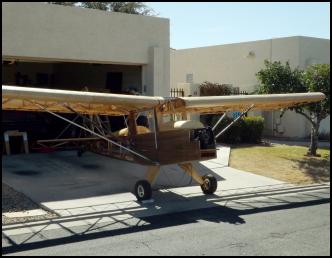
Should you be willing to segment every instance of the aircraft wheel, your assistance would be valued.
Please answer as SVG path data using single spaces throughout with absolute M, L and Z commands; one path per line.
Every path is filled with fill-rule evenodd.
M 207 175 L 203 176 L 204 183 L 201 186 L 201 188 L 204 194 L 210 195 L 214 193 L 216 191 L 217 187 L 217 179 L 212 175 Z
M 134 191 L 136 197 L 138 201 L 148 200 L 151 199 L 152 195 L 152 190 L 151 185 L 148 181 L 144 180 L 141 180 L 136 183 Z

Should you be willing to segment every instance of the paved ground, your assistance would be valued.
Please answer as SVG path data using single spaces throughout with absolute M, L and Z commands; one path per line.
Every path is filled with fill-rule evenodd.
M 136 181 L 144 177 L 146 168 L 139 165 L 112 159 L 90 153 L 86 153 L 83 158 L 78 158 L 75 152 L 60 152 L 49 154 L 38 154 L 7 156 L 3 157 L 3 181 L 15 189 L 22 192 L 34 201 L 62 216 L 89 214 L 97 212 L 108 212 L 116 210 L 120 207 L 140 207 L 131 191 Z M 161 212 L 181 211 L 190 207 L 204 208 L 206 202 L 199 203 L 192 201 L 191 197 L 199 196 L 204 197 L 199 186 L 188 176 L 176 166 L 164 166 L 153 188 L 166 190 L 154 191 L 154 203 L 166 208 L 154 211 Z M 219 197 L 223 194 L 235 192 L 248 191 L 253 188 L 278 186 L 283 184 L 283 182 L 226 167 L 225 161 L 218 157 L 217 159 L 195 164 L 196 168 L 203 174 L 214 174 L 219 181 L 219 187 L 215 195 Z
M 49 224 L 39 223 L 40 230 L 30 228 L 26 233 L 17 234 L 19 226 L 3 227 L 2 254 L 20 255 L 24 256 L 33 255 L 155 255 L 330 255 L 330 191 L 327 185 L 316 186 L 304 187 L 282 192 L 270 192 L 265 196 L 236 196 L 232 198 L 225 197 L 216 207 L 163 215 L 159 215 L 139 218 L 127 215 L 117 216 L 107 215 L 114 220 L 99 224 L 93 223 L 89 225 L 66 228 L 66 223 L 61 221 L 62 229 L 44 230 Z
M 309 146 L 310 144 L 310 140 L 301 140 L 296 141 L 292 140 L 285 140 L 273 138 L 266 138 L 262 140 L 268 142 L 269 142 L 273 144 L 283 144 L 291 146 Z M 318 143 L 318 147 L 321 148 L 330 148 L 330 142 L 326 141 L 319 141 Z
M 32 201 L 28 197 L 21 193 L 16 191 L 10 187 L 3 183 L 2 184 L 2 224 L 16 223 L 29 221 L 33 220 L 37 220 L 46 219 L 57 217 L 56 215 L 51 213 L 51 212 L 40 209 L 39 205 Z
M 3 157 L 3 181 L 13 187 L 21 190 L 33 200 L 58 213 L 60 217 L 55 219 L 3 226 L 2 231 L 3 254 L 11 254 L 20 251 L 27 251 L 22 255 L 55 254 L 78 255 L 82 254 L 101 255 L 111 254 L 144 255 L 161 253 L 166 254 L 267 254 L 275 253 L 308 254 L 326 254 L 329 250 L 329 217 L 326 205 L 309 208 L 308 206 L 329 203 L 330 199 L 330 184 L 296 186 L 279 181 L 230 168 L 220 158 L 195 165 L 202 174 L 213 173 L 218 179 L 219 187 L 215 195 L 207 196 L 202 194 L 200 187 L 191 182 L 190 178 L 173 166 L 164 168 L 155 185 L 154 202 L 142 204 L 138 203 L 130 191 L 136 180 L 143 178 L 145 173 L 144 168 L 137 165 L 114 160 L 88 153 L 83 158 L 78 158 L 74 152 L 61 152 L 49 154 L 17 155 Z M 290 208 L 297 208 L 298 212 Z
M 45 154 L 16 155 L 3 157 L 3 181 L 18 190 L 22 190 L 26 194 L 34 200 L 41 203 L 108 195 L 113 194 L 126 193 L 131 191 L 137 180 L 145 178 L 146 167 L 144 166 L 109 158 L 91 153 L 85 153 L 82 158 L 78 158 L 75 151 L 64 151 Z M 171 186 L 177 187 L 181 186 L 196 185 L 189 177 L 174 164 L 169 166 L 163 166 L 156 182 L 155 188 L 163 188 Z M 216 177 L 220 180 L 221 178 L 211 170 L 203 165 L 197 164 L 198 169 L 203 173 L 214 173 Z M 221 160 L 216 159 L 210 161 L 214 168 L 227 166 Z

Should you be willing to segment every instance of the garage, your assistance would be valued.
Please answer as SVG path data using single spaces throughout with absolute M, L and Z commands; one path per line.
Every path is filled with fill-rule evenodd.
M 142 94 L 142 65 L 124 65 L 71 62 L 54 62 L 50 61 L 46 62 L 30 61 L 16 61 L 4 60 L 2 67 L 2 83 L 5 85 L 12 85 L 32 87 L 71 90 L 100 92 L 122 94 Z M 58 137 L 59 135 L 67 125 L 62 121 L 46 113 L 34 112 L 6 111 L 2 111 L 3 120 L 2 133 L 8 130 L 16 130 L 28 132 L 29 141 L 33 141 L 44 139 L 52 139 Z M 123 129 L 123 118 L 110 118 L 114 130 L 118 130 L 121 126 Z M 60 136 L 65 137 L 76 137 L 78 133 L 75 128 L 71 128 L 71 130 L 67 130 Z M 16 139 L 12 138 L 13 153 L 19 151 L 21 139 Z M 67 114 L 68 118 L 75 119 L 75 115 Z
M 112 64 L 92 63 L 44 61 L 32 61 L 4 60 L 2 67 L 2 83 L 6 85 L 15 85 L 20 86 L 72 90 L 85 90 L 86 86 L 91 91 L 110 93 L 126 93 L 133 92 L 142 93 L 142 72 L 141 65 L 122 65 Z
M 2 29 L 2 84 L 30 87 L 123 94 L 152 95 L 169 96 L 169 19 L 107 12 L 98 10 L 51 5 L 43 3 L 7 3 L 2 5 L 2 14 L 3 18 Z M 70 138 L 79 136 L 79 131 L 72 126 L 63 133 L 66 123 L 46 113 L 33 112 L 2 111 L 2 136 L 5 131 L 14 130 L 27 133 L 30 149 L 36 140 L 60 138 Z M 10 137 L 10 143 L 13 153 L 23 152 L 22 137 Z M 124 127 L 123 117 L 111 117 L 112 132 Z M 75 119 L 76 114 L 65 114 L 66 118 Z

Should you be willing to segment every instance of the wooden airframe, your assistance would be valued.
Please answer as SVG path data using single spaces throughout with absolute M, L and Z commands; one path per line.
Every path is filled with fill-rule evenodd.
M 199 184 L 205 194 L 213 194 L 217 188 L 217 180 L 211 175 L 201 176 L 195 169 L 192 162 L 215 158 L 216 152 L 214 135 L 211 129 L 195 125 L 189 121 L 183 121 L 182 126 L 176 127 L 172 120 L 165 122 L 165 117 L 178 114 L 185 120 L 187 113 L 201 113 L 205 114 L 220 113 L 231 111 L 241 111 L 245 113 L 249 110 L 273 110 L 320 101 L 324 99 L 325 95 L 321 93 L 304 93 L 282 94 L 199 97 L 184 97 L 180 98 L 141 96 L 75 91 L 47 89 L 12 86 L 2 85 L 2 110 L 11 110 L 47 112 L 85 131 L 90 135 L 86 138 L 74 139 L 66 139 L 61 141 L 77 141 L 84 142 L 85 149 L 93 152 L 111 157 L 134 162 L 147 166 L 146 180 L 139 180 L 135 186 L 134 192 L 138 200 L 150 199 L 152 194 L 151 185 L 155 180 L 162 165 L 177 164 Z M 105 130 L 102 125 L 95 122 L 92 118 L 99 116 L 126 116 L 128 124 L 127 133 L 122 135 L 115 135 Z M 147 114 L 152 124 L 149 132 L 139 133 L 136 122 L 138 115 L 143 113 Z M 74 113 L 87 117 L 91 124 L 81 125 L 64 117 L 61 113 Z

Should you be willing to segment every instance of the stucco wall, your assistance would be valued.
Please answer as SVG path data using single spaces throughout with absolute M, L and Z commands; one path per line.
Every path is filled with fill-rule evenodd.
M 201 83 L 206 80 L 220 83 L 231 84 L 235 87 L 240 87 L 242 90 L 253 91 L 258 82 L 255 75 L 258 71 L 264 67 L 264 60 L 281 61 L 289 61 L 292 67 L 296 67 L 299 63 L 299 37 L 291 37 L 287 38 L 264 40 L 215 46 L 187 49 L 171 50 L 171 87 L 175 87 L 178 82 L 185 82 L 186 78 L 186 74 L 193 74 L 194 83 Z
M 300 55 L 299 66 L 301 69 L 305 69 L 308 66 L 314 64 L 330 64 L 330 40 L 326 39 L 316 38 L 304 37 L 300 37 L 299 46 L 299 51 Z
M 260 69 L 264 68 L 264 60 L 279 61 L 285 62 L 288 61 L 293 68 L 298 67 L 303 69 L 308 65 L 315 63 L 330 63 L 330 41 L 325 39 L 295 36 L 297 37 L 290 37 L 231 44 L 188 49 L 171 50 L 171 87 L 177 87 L 178 83 L 186 82 L 186 74 L 193 74 L 193 83 L 199 84 L 206 81 L 229 84 L 249 92 L 253 91 L 258 82 L 255 75 Z M 279 113 L 264 112 L 266 132 L 266 134 L 271 135 L 298 138 L 302 138 L 308 136 L 310 132 L 310 124 L 303 116 L 290 112 L 286 112 L 282 118 L 278 121 Z M 321 125 L 321 131 L 329 132 L 330 130 L 328 119 Z
M 159 48 L 162 53 L 162 59 L 158 58 L 159 68 L 163 70 L 158 72 L 158 85 L 147 85 L 148 91 L 150 95 L 157 93 L 167 95 L 169 91 L 169 20 L 162 18 L 109 12 L 97 10 L 62 6 L 34 2 L 10 3 L 2 3 L 2 57 L 6 59 L 10 58 L 48 60 L 121 64 L 143 64 L 147 66 L 145 78 L 156 78 L 157 75 L 151 73 L 157 70 L 150 68 L 151 64 L 151 48 Z
M 240 44 L 231 44 L 219 46 L 206 47 L 171 51 L 171 87 L 173 87 L 179 82 L 186 82 L 186 74 L 193 74 L 193 81 L 196 83 L 201 83 L 205 81 L 215 82 L 229 84 L 236 86 L 242 85 L 243 90 L 252 90 L 256 80 L 255 77 L 255 71 L 259 70 L 262 66 L 262 60 L 263 60 L 270 55 L 270 45 L 268 41 L 259 41 Z M 248 55 L 250 51 L 255 51 L 255 57 L 249 57 Z

